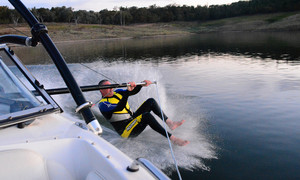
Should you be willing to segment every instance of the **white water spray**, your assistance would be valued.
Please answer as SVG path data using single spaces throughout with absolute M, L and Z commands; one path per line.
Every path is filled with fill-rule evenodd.
M 190 107 L 193 106 L 191 97 L 173 94 L 168 94 L 166 84 L 173 83 L 164 78 L 155 65 L 148 62 L 146 63 L 126 62 L 106 63 L 101 61 L 85 64 L 85 65 L 110 77 L 118 82 L 126 82 L 133 81 L 140 82 L 146 79 L 153 81 L 158 81 L 160 85 L 159 88 L 160 100 L 164 111 L 169 118 L 175 121 L 183 119 L 187 120 L 184 124 L 173 131 L 168 130 L 177 137 L 188 140 L 192 143 L 184 147 L 173 146 L 174 153 L 180 167 L 190 170 L 197 169 L 210 170 L 203 162 L 204 159 L 212 159 L 216 158 L 215 147 L 211 140 L 205 132 L 205 126 L 206 122 L 204 113 L 200 111 L 191 111 Z M 174 163 L 171 155 L 167 139 L 154 131 L 148 127 L 136 138 L 128 140 L 120 137 L 103 117 L 99 111 L 98 107 L 94 106 L 92 109 L 104 130 L 103 137 L 129 156 L 134 159 L 141 157 L 148 159 L 158 167 L 168 172 L 175 171 Z M 47 88 L 51 88 L 66 87 L 54 66 L 44 65 L 46 66 L 31 66 L 33 73 L 39 79 L 49 79 L 46 81 L 40 82 Z M 98 84 L 99 81 L 106 78 L 79 64 L 72 64 L 68 66 L 80 86 Z M 144 101 L 150 97 L 156 98 L 156 87 L 154 85 L 143 88 L 137 95 L 129 97 L 129 103 L 132 109 L 136 110 Z M 76 106 L 74 101 L 70 95 L 55 95 L 54 98 L 64 110 L 67 113 L 80 117 L 73 112 Z M 97 102 L 101 97 L 99 91 L 85 93 L 86 99 L 93 102 Z

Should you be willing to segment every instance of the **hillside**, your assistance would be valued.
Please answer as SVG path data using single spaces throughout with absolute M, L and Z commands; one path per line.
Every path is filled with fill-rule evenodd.
M 255 31 L 264 32 L 268 32 L 273 31 L 271 32 L 294 31 L 300 31 L 300 11 L 296 12 L 279 13 L 271 14 L 267 14 L 248 16 L 244 16 L 224 19 L 212 21 L 204 22 L 194 26 L 191 32 L 230 32 L 234 31 L 247 32 L 251 31 L 257 32 Z
M 85 40 L 96 39 L 119 38 L 137 38 L 153 36 L 180 35 L 184 35 L 194 33 L 223 32 L 254 32 L 258 31 L 263 32 L 273 32 L 300 31 L 300 12 L 288 12 L 286 13 L 281 13 L 246 16 L 222 19 L 218 20 L 201 22 L 177 22 L 165 23 L 143 24 L 127 25 L 129 26 L 109 25 L 85 24 L 80 24 L 76 25 L 71 23 L 45 23 L 53 40 L 57 42 L 62 41 Z M 26 24 L 10 25 L 1 24 L 0 27 L 0 35 L 9 34 L 27 35 L 30 36 L 30 29 Z

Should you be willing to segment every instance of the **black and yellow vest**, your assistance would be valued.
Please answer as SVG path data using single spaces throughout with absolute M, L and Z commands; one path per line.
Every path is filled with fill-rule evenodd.
M 131 113 L 130 107 L 128 103 L 129 102 L 126 102 L 126 106 L 120 111 L 113 112 L 112 117 L 108 120 L 111 122 L 115 122 L 124 120 L 129 119 L 132 115 L 132 111 Z M 122 99 L 122 95 L 118 93 L 114 92 L 114 95 L 111 97 L 105 97 L 101 99 L 100 103 L 105 102 L 103 103 L 108 102 L 112 104 L 118 104 L 121 99 Z

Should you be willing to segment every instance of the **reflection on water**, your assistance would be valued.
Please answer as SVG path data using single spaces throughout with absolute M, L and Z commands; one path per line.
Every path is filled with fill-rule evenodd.
M 234 34 L 209 34 L 193 36 L 171 37 L 164 37 L 149 39 L 137 39 L 106 41 L 97 41 L 57 44 L 68 63 L 72 71 L 80 85 L 97 84 L 103 77 L 78 63 L 81 63 L 120 82 L 139 81 L 145 79 L 158 80 L 160 96 L 162 100 L 163 108 L 170 117 L 177 119 L 186 119 L 187 121 L 183 126 L 175 130 L 175 134 L 190 140 L 192 144 L 183 148 L 175 147 L 175 155 L 178 159 L 183 179 L 300 179 L 300 130 L 299 113 L 300 101 L 300 48 L 299 34 L 289 34 L 238 33 Z M 130 156 L 134 158 L 143 156 L 149 159 L 166 172 L 171 172 L 171 179 L 177 179 L 172 160 L 165 139 L 148 129 L 140 136 L 132 141 L 127 141 L 120 138 L 103 119 L 98 110 L 94 109 L 96 116 L 106 127 L 104 137 Z M 39 77 L 46 88 L 60 87 L 65 85 L 55 73 L 53 65 L 36 65 L 30 67 L 36 77 Z M 23 49 L 15 48 L 20 57 L 23 51 L 27 64 L 49 64 L 48 57 L 40 51 L 35 53 L 41 53 L 41 58 L 32 58 L 32 48 Z M 129 100 L 135 110 L 147 97 L 156 97 L 154 85 L 143 89 L 141 93 Z M 73 113 L 75 105 L 70 96 L 55 96 L 56 100 L 62 103 L 66 112 Z M 99 98 L 99 92 L 86 93 L 87 99 L 96 102 Z M 53 75 L 48 79 L 49 74 Z
M 224 55 L 195 56 L 182 57 L 175 63 L 160 65 L 160 69 L 163 73 L 165 78 L 169 82 L 179 82 L 177 83 L 172 83 L 168 86 L 172 93 L 193 97 L 194 100 L 192 109 L 196 109 L 200 107 L 206 111 L 206 117 L 211 124 L 210 128 L 212 133 L 218 137 L 215 141 L 220 148 L 218 152 L 218 159 L 207 161 L 211 168 L 211 172 L 203 171 L 185 172 L 186 177 L 195 177 L 195 173 L 199 179 L 281 179 L 281 177 L 288 179 L 298 179 L 300 176 L 298 170 L 300 166 L 300 131 L 299 114 L 300 100 L 300 65 L 289 66 L 291 64 L 279 64 L 274 61 L 267 61 L 257 58 L 254 59 L 249 57 L 228 55 Z
M 205 34 L 188 36 L 147 38 L 139 39 L 99 40 L 72 42 L 58 43 L 57 46 L 62 53 L 66 61 L 70 63 L 87 62 L 97 61 L 100 58 L 110 61 L 117 59 L 122 60 L 131 60 L 151 58 L 152 61 L 160 59 L 164 57 L 172 57 L 167 60 L 176 60 L 178 56 L 182 56 L 187 54 L 196 55 L 204 55 L 213 53 L 218 54 L 246 55 L 248 57 L 255 57 L 275 59 L 286 60 L 287 62 L 300 60 L 300 40 L 299 42 L 300 33 L 221 33 L 219 34 Z M 50 57 L 46 54 L 41 44 L 38 48 L 14 48 L 16 52 L 24 57 L 25 63 L 30 64 L 44 64 L 51 63 Z

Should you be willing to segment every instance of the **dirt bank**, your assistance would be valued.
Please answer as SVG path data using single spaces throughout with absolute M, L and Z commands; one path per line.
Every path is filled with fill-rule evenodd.
M 48 28 L 50 37 L 56 42 L 66 41 L 99 39 L 120 38 L 139 38 L 153 36 L 183 35 L 187 34 L 196 33 L 221 32 L 239 32 L 260 31 L 265 32 L 274 31 L 278 32 L 289 31 L 300 31 L 300 12 L 285 12 L 287 13 L 282 13 L 258 15 L 237 17 L 203 22 L 176 22 L 166 23 L 144 24 L 126 25 L 128 26 L 110 25 L 80 24 L 76 25 L 71 23 L 44 23 Z M 9 34 L 14 34 L 31 36 L 30 29 L 27 24 L 9 25 L 2 24 L 0 27 L 0 35 Z
M 229 18 L 218 20 L 199 23 L 198 25 L 195 25 L 191 31 L 198 33 L 205 32 L 232 32 L 236 31 L 243 32 L 250 32 L 248 31 L 257 32 L 271 32 L 269 31 L 275 32 L 296 31 L 300 31 L 300 12 L 289 12 L 285 13 L 268 14 L 248 16 Z

